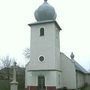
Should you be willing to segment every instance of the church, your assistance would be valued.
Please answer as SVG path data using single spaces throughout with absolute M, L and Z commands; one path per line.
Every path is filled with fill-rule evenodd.
M 44 0 L 44 3 L 36 10 L 34 14 L 37 21 L 37 22 L 29 24 L 29 25 L 31 28 L 31 33 L 30 50 L 30 61 L 27 63 L 25 73 L 25 86 L 26 90 L 61 90 L 62 88 L 66 88 L 70 90 L 74 90 L 78 89 L 82 87 L 87 83 L 90 84 L 90 76 L 86 70 L 79 64 L 74 60 L 74 55 L 75 54 L 71 53 L 70 58 L 65 55 L 64 53 L 60 52 L 60 43 L 59 34 L 61 31 L 62 30 L 60 26 L 56 20 L 57 15 L 54 8 L 50 5 L 48 4 L 47 0 Z

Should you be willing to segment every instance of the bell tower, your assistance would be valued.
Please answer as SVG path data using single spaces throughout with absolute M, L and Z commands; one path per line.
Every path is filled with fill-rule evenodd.
M 59 33 L 61 29 L 57 22 L 55 20 L 57 15 L 56 14 L 54 8 L 50 5 L 48 4 L 47 0 L 44 0 L 44 2 L 35 12 L 35 17 L 37 21 L 37 22 L 29 24 L 29 25 L 31 28 L 31 40 L 30 45 L 31 43 L 30 52 L 30 61 L 26 66 L 26 75 L 25 82 L 27 90 L 56 90 L 61 88 L 61 76 L 60 53 L 60 46 Z

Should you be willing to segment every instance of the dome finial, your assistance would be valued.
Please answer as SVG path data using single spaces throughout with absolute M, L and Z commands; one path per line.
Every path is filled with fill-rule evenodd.
M 47 2 L 47 0 L 43 0 L 46 2 Z

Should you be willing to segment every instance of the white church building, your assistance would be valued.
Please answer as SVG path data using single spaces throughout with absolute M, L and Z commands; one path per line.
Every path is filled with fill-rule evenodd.
M 47 0 L 44 0 L 44 2 L 35 12 L 35 17 L 37 21 L 37 22 L 29 24 L 29 25 L 31 28 L 31 33 L 30 50 L 30 60 L 28 64 L 26 65 L 25 76 L 25 86 L 26 90 L 59 90 L 64 87 L 66 87 L 69 89 L 75 89 L 83 87 L 85 84 L 86 83 L 90 83 L 88 80 L 90 80 L 90 78 L 88 74 L 87 76 L 87 71 L 80 65 L 74 60 L 74 54 L 72 53 L 70 57 L 72 58 L 68 58 L 65 54 L 60 52 L 60 45 L 59 34 L 61 30 L 61 29 L 57 21 L 56 20 L 56 16 L 57 16 L 55 11 L 53 7 L 52 6 L 48 4 Z

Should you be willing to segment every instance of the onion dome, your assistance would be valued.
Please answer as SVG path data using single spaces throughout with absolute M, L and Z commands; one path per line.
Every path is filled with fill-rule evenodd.
M 55 20 L 57 15 L 56 15 L 55 11 L 53 7 L 47 3 L 47 0 L 44 0 L 44 2 L 35 12 L 35 14 L 34 14 L 37 21 L 41 21 L 50 20 Z

